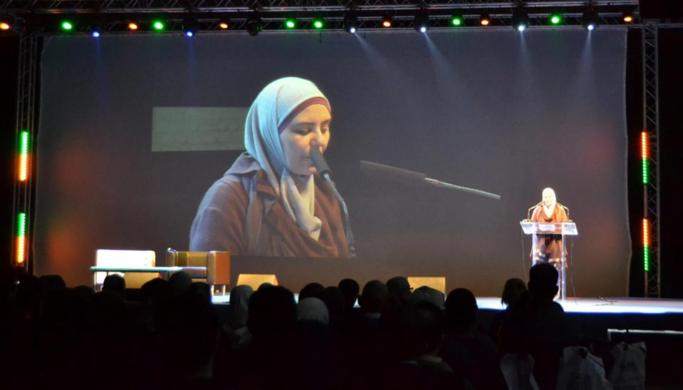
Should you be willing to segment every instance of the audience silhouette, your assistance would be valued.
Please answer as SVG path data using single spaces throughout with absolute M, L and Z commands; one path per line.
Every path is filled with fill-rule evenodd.
M 112 388 L 288 389 L 491 389 L 516 388 L 501 371 L 501 362 L 519 361 L 532 362 L 528 377 L 542 389 L 555 389 L 564 347 L 580 343 L 561 306 L 555 300 L 558 273 L 552 265 L 540 263 L 530 269 L 527 286 L 520 278 L 507 280 L 501 297 L 506 310 L 498 312 L 485 328 L 474 294 L 466 288 L 455 288 L 445 298 L 442 292 L 423 286 L 413 290 L 405 277 L 397 276 L 384 282 L 372 279 L 362 287 L 354 279 L 342 279 L 336 287 L 312 282 L 299 291 L 298 300 L 286 287 L 264 284 L 254 291 L 249 286 L 236 286 L 231 289 L 229 305 L 213 305 L 209 285 L 193 281 L 189 274 L 175 273 L 168 280 L 153 279 L 137 290 L 126 289 L 124 278 L 114 274 L 107 277 L 99 293 L 84 285 L 69 289 L 58 275 L 35 277 L 20 269 L 0 268 L 0 336 L 3 347 L 2 376 L 6 388 Z

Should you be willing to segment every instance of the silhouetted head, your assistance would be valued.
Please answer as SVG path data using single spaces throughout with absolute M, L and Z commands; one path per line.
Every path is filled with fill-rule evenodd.
M 333 325 L 342 318 L 345 314 L 345 298 L 341 290 L 337 287 L 330 286 L 325 288 L 322 293 L 320 298 L 325 304 L 328 310 L 330 318 L 330 323 Z
M 367 313 L 373 312 L 380 313 L 385 309 L 389 296 L 388 290 L 385 284 L 377 280 L 371 280 L 364 287 L 361 295 L 359 298 L 359 303 L 363 311 Z
M 59 291 L 63 291 L 66 287 L 65 283 L 63 279 L 60 275 L 44 275 L 40 276 L 39 280 L 41 288 L 41 293 L 44 295 L 53 293 Z
M 411 288 L 409 283 L 406 277 L 402 276 L 395 276 L 388 280 L 386 284 L 389 293 L 392 297 L 396 297 L 403 303 L 407 302 L 407 300 L 411 293 Z
M 144 283 L 141 289 L 142 294 L 150 303 L 154 304 L 158 304 L 165 301 L 169 300 L 172 296 L 172 288 L 167 280 L 159 278 L 155 278 Z
M 528 287 L 530 294 L 537 299 L 546 300 L 552 300 L 558 290 L 557 284 L 558 278 L 558 273 L 554 266 L 548 263 L 538 263 L 530 269 Z
M 231 313 L 230 324 L 234 329 L 246 326 L 248 317 L 248 303 L 250 298 L 253 293 L 253 289 L 247 285 L 239 285 L 232 288 L 230 292 L 230 311 Z
M 201 282 L 192 282 L 187 291 L 193 296 L 195 301 L 205 303 L 211 304 L 212 302 L 211 287 L 207 283 Z
M 296 321 L 296 305 L 293 294 L 283 286 L 262 286 L 252 294 L 249 300 L 249 317 L 247 323 L 248 328 L 254 337 L 273 335 L 281 335 L 291 330 Z
M 169 279 L 169 283 L 176 291 L 180 292 L 184 291 L 188 289 L 192 283 L 192 279 L 190 275 L 182 270 L 177 272 L 173 273 Z
M 297 320 L 303 322 L 316 323 L 322 325 L 329 325 L 330 318 L 328 309 L 324 302 L 321 299 L 313 297 L 309 297 L 302 300 L 300 300 L 297 306 Z
M 444 329 L 442 309 L 426 301 L 418 301 L 420 302 L 407 304 L 401 313 L 400 318 L 401 340 L 403 344 L 406 357 L 417 357 L 428 354 L 436 354 L 442 341 Z
M 111 274 L 106 276 L 103 283 L 102 287 L 102 291 L 107 291 L 112 292 L 118 294 L 123 295 L 125 291 L 125 281 L 123 277 L 117 274 Z
M 360 289 L 359 283 L 354 280 L 349 278 L 345 278 L 339 282 L 338 286 L 345 298 L 346 306 L 347 310 L 352 309 L 359 295 Z
M 432 303 L 435 307 L 443 308 L 445 299 L 444 294 L 437 290 L 428 286 L 422 286 L 414 290 L 414 291 L 410 296 L 408 300 L 409 302 L 426 301 Z
M 83 285 L 79 285 L 73 289 L 75 296 L 82 301 L 87 302 L 92 302 L 95 292 L 92 287 Z
M 470 330 L 474 328 L 476 324 L 478 308 L 475 297 L 470 290 L 463 288 L 457 288 L 450 292 L 445 303 L 445 309 L 447 326 L 457 332 L 462 332 Z
M 302 288 L 299 293 L 298 300 L 301 301 L 307 298 L 311 297 L 320 298 L 325 287 L 321 284 L 316 282 L 311 282 L 313 283 L 309 283 Z
M 505 283 L 503 291 L 501 300 L 502 304 L 509 306 L 513 305 L 519 299 L 523 292 L 527 291 L 527 287 L 523 280 L 516 278 L 509 278 Z

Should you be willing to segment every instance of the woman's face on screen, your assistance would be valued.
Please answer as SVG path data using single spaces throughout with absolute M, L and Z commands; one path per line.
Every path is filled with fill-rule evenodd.
M 315 104 L 308 107 L 298 114 L 280 134 L 280 138 L 284 151 L 287 167 L 292 174 L 299 175 L 310 175 L 316 172 L 314 167 L 310 158 L 310 151 L 312 147 L 318 147 L 323 154 L 328 146 L 330 138 L 330 132 L 331 114 L 325 105 Z

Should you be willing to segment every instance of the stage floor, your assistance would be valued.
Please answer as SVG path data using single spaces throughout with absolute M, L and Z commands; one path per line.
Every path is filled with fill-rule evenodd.
M 561 304 L 566 313 L 604 313 L 606 314 L 623 313 L 655 314 L 676 313 L 683 313 L 683 301 L 681 300 L 638 298 L 567 298 L 565 301 L 556 301 Z M 477 297 L 477 304 L 480 309 L 501 310 L 505 308 L 498 297 Z
M 657 299 L 635 298 L 568 298 L 563 301 L 558 301 L 566 312 L 571 313 L 602 313 L 617 314 L 621 313 L 650 314 L 683 313 L 683 300 Z M 479 309 L 499 310 L 503 310 L 504 308 L 499 297 L 478 297 L 477 302 Z M 225 295 L 215 295 L 212 300 L 214 304 L 227 304 L 229 301 L 229 294 Z M 298 298 L 297 293 L 294 297 Z

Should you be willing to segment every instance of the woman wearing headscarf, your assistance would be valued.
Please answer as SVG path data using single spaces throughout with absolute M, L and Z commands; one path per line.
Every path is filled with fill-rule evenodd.
M 537 204 L 534 208 L 529 219 L 532 222 L 550 224 L 566 222 L 570 221 L 568 214 L 568 209 L 557 201 L 556 193 L 552 188 L 548 187 L 542 190 L 542 201 Z M 555 266 L 559 271 L 564 249 L 566 257 L 566 249 L 563 248 L 562 239 L 562 235 L 558 234 L 539 234 L 534 237 L 536 241 L 532 249 L 531 257 L 534 265 L 540 262 L 549 262 Z
M 213 250 L 227 250 L 235 254 L 265 256 L 348 257 L 348 246 L 338 202 L 330 188 L 317 174 L 310 157 L 310 148 L 317 148 L 324 153 L 330 141 L 331 106 L 328 100 L 313 82 L 301 78 L 286 77 L 271 82 L 259 94 L 251 105 L 246 118 L 244 136 L 246 152 L 241 154 L 225 174 L 210 187 L 199 206 L 190 232 L 190 250 L 204 251 Z

